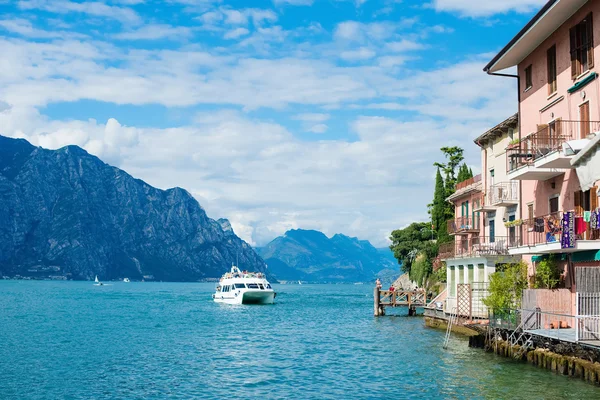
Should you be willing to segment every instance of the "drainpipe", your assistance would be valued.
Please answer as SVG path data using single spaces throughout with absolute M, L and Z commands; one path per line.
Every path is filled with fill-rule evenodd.
M 487 74 L 490 75 L 503 77 L 516 78 L 517 80 L 518 106 L 518 116 L 519 138 L 519 143 L 522 137 L 522 133 L 521 104 L 521 99 L 520 80 L 518 75 L 508 74 L 496 73 L 486 70 Z M 522 181 L 519 180 L 519 218 L 523 220 L 523 192 Z M 523 234 L 523 229 L 522 224 L 519 228 L 521 232 L 520 233 L 520 240 L 522 240 Z

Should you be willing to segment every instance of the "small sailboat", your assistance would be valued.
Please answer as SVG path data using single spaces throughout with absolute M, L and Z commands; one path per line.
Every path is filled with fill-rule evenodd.
M 97 276 L 96 274 L 94 286 L 102 286 L 105 285 L 101 282 L 99 280 Z

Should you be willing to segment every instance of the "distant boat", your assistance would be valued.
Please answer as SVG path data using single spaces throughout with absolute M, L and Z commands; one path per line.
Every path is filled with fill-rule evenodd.
M 102 286 L 105 285 L 101 282 L 99 280 L 97 276 L 96 274 L 94 286 Z
M 130 279 L 126 277 L 126 278 L 123 279 L 123 282 L 128 283 L 130 282 Z
M 297 284 L 302 285 L 302 282 L 300 281 L 297 282 L 299 283 Z

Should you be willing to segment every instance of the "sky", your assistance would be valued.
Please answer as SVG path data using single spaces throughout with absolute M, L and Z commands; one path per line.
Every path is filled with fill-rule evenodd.
M 467 163 L 478 173 L 480 156 L 473 139 L 517 111 L 515 80 L 487 75 L 481 69 L 522 27 L 546 0 L 266 0 L 101 0 L 85 2 L 70 0 L 0 0 L 0 135 L 24 138 L 36 145 L 51 149 L 74 144 L 160 189 L 180 186 L 192 193 L 211 218 L 229 218 L 235 233 L 254 246 L 261 246 L 290 229 L 317 229 L 329 235 L 340 233 L 370 240 L 375 246 L 387 246 L 390 231 L 407 226 L 412 221 L 428 221 L 427 206 L 433 195 L 435 161 L 443 161 L 440 146 L 463 146 Z

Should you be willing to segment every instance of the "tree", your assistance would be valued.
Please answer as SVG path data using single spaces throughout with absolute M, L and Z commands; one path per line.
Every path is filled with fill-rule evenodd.
M 425 253 L 419 253 L 414 261 L 409 275 L 412 281 L 416 282 L 419 287 L 424 287 L 428 277 L 429 277 L 432 272 L 432 263 Z
M 472 172 L 466 164 L 467 163 L 464 163 L 460 166 L 457 178 L 457 183 L 463 182 L 464 181 L 473 177 Z
M 508 264 L 502 269 L 490 275 L 489 296 L 483 299 L 483 303 L 496 314 L 502 314 L 514 309 L 521 308 L 522 291 L 528 287 L 527 272 L 527 265 L 523 260 L 518 263 Z
M 444 243 L 450 241 L 450 237 L 447 231 L 447 226 L 448 214 L 447 210 L 449 205 L 446 199 L 446 192 L 443 179 L 439 167 L 436 174 L 435 187 L 433 202 L 431 205 L 431 217 L 433 228 L 437 233 L 437 238 L 440 243 Z
M 447 196 L 450 196 L 454 191 L 457 181 L 457 168 L 464 159 L 463 155 L 464 151 L 462 148 L 455 146 L 451 147 L 443 147 L 440 149 L 444 154 L 447 160 L 447 163 L 440 163 L 436 162 L 434 165 L 442 170 L 445 174 L 446 186 L 447 192 Z
M 402 266 L 403 272 L 410 272 L 413 264 L 419 255 L 423 255 L 431 261 L 437 256 L 438 244 L 431 240 L 432 232 L 428 223 L 413 223 L 406 228 L 393 231 L 390 237 L 391 243 L 390 248 L 393 252 L 395 257 Z
M 555 255 L 550 255 L 548 258 L 539 262 L 536 268 L 535 275 L 535 289 L 553 289 L 557 287 L 560 280 L 560 276 L 561 272 L 557 261 Z

